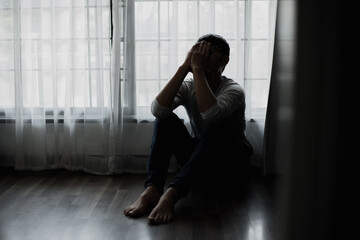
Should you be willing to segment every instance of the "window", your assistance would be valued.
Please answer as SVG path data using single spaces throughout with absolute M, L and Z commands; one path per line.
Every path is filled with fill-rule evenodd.
M 10 109 L 19 103 L 23 108 L 60 109 L 66 106 L 85 108 L 95 108 L 109 105 L 110 71 L 111 27 L 110 0 L 1 0 L 0 6 L 0 108 Z
M 222 35 L 229 43 L 231 48 L 230 61 L 224 72 L 224 75 L 237 81 L 244 87 L 247 98 L 247 114 L 253 117 L 265 115 L 269 86 L 269 0 L 179 0 L 175 1 L 159 0 L 135 0 L 135 19 L 134 17 L 136 52 L 136 101 L 138 114 L 147 114 L 151 102 L 160 90 L 174 74 L 177 68 L 184 60 L 188 51 L 200 36 L 207 33 L 216 33 Z M 188 77 L 192 77 L 189 73 Z
M 60 109 L 66 106 L 73 108 L 101 108 L 110 104 L 111 90 L 110 82 L 111 66 L 111 0 L 1 0 L 0 5 L 0 109 L 14 109 L 17 104 L 26 107 L 45 109 Z M 269 86 L 269 20 L 270 4 L 268 0 L 126 0 L 127 13 L 119 17 L 126 17 L 126 47 L 120 51 L 126 53 L 127 66 L 120 66 L 122 78 L 122 105 L 128 114 L 134 114 L 146 118 L 151 117 L 149 106 L 156 95 L 172 76 L 185 58 L 187 52 L 200 36 L 209 32 L 220 34 L 228 40 L 231 48 L 230 61 L 223 74 L 237 81 L 245 88 L 248 116 L 265 116 Z

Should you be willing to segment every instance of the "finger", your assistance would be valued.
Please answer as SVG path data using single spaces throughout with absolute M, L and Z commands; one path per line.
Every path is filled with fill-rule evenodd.
M 192 49 L 196 49 L 200 47 L 201 43 L 202 42 L 197 42 L 193 47 Z
M 207 56 L 209 54 L 207 54 L 209 46 L 210 43 L 206 42 L 205 42 L 202 49 L 202 53 Z
M 199 51 L 203 53 L 204 53 L 204 51 L 206 46 L 206 42 L 204 41 L 202 41 L 200 47 Z
M 205 55 L 208 56 L 210 55 L 211 44 L 209 43 L 207 43 L 205 49 Z
M 199 51 L 201 51 L 202 46 L 201 48 L 202 45 L 202 42 L 200 42 L 197 49 Z
M 193 45 L 191 49 L 186 53 L 189 55 L 191 55 L 195 50 L 197 46 L 197 44 L 196 44 L 194 45 Z
M 191 48 L 190 53 L 192 53 L 199 50 L 200 44 L 199 43 L 195 45 L 194 45 L 192 49 Z
M 199 43 L 196 47 L 195 49 L 198 50 L 202 49 L 201 48 L 201 43 Z
M 199 43 L 195 43 L 197 44 L 193 45 L 190 51 L 194 50 L 195 49 L 199 46 Z

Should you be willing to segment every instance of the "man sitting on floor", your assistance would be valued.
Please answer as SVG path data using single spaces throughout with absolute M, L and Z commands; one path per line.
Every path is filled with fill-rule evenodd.
M 237 191 L 231 188 L 237 184 L 240 176 L 245 173 L 250 157 L 253 152 L 252 147 L 245 135 L 245 96 L 242 88 L 237 82 L 222 75 L 226 65 L 229 61 L 230 49 L 229 45 L 223 37 L 213 34 L 208 34 L 199 38 L 197 42 L 188 53 L 184 63 L 180 66 L 175 74 L 154 100 L 151 107 L 152 113 L 156 118 L 150 155 L 147 165 L 148 177 L 145 182 L 145 190 L 136 202 L 129 206 L 124 211 L 125 215 L 132 218 L 143 216 L 147 211 L 151 211 L 148 218 L 151 223 L 166 223 L 174 219 L 174 207 L 178 200 L 187 195 L 191 187 L 196 184 L 211 191 L 222 189 L 228 191 Z M 173 154 L 181 167 L 165 192 L 164 187 L 170 160 Z M 180 105 L 183 105 L 187 111 L 194 136 L 190 135 L 182 121 L 172 111 Z M 193 79 L 183 80 L 190 71 L 193 75 Z

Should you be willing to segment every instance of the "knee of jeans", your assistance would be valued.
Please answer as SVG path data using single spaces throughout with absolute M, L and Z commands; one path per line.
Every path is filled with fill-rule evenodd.
M 155 121 L 155 126 L 157 126 L 158 128 L 159 125 L 164 126 L 172 126 L 173 124 L 178 122 L 178 121 L 182 122 L 181 121 L 177 115 L 173 113 L 170 114 L 170 115 L 165 118 L 156 118 Z
M 220 123 L 211 124 L 207 126 L 206 127 L 203 136 L 213 136 L 220 137 L 224 135 L 225 136 L 234 130 L 232 129 L 234 128 L 229 127 L 229 124 L 225 124 L 222 122 L 218 122 Z
M 176 114 L 172 112 L 168 115 L 169 116 L 158 118 L 160 117 L 156 117 L 155 122 L 167 122 L 172 121 L 177 118 L 178 118 Z

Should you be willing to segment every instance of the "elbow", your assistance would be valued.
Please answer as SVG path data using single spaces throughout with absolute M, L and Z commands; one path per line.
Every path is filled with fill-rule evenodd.
M 153 116 L 156 118 L 163 119 L 167 118 L 170 114 L 170 112 L 163 112 L 154 110 L 153 112 L 153 110 L 151 111 Z
M 151 107 L 151 111 L 152 115 L 156 118 L 162 119 L 168 117 L 170 115 L 171 111 L 169 108 L 162 106 L 155 101 L 153 101 Z
M 158 113 L 160 112 L 158 112 L 152 108 L 151 107 L 151 112 L 154 117 L 156 118 L 160 118 L 162 116 Z
M 158 118 L 160 116 L 160 112 L 156 106 L 156 102 L 155 101 L 157 100 L 154 100 L 151 105 L 151 112 L 154 117 Z
M 203 121 L 206 125 L 212 124 L 217 122 L 217 117 L 215 116 L 210 115 L 202 113 L 201 112 L 201 116 Z
M 151 107 L 151 111 L 152 115 L 156 118 L 162 118 L 163 114 L 164 115 L 161 110 L 160 110 L 153 105 L 155 104 L 152 104 Z
M 201 116 L 203 121 L 207 124 L 217 123 L 219 117 L 221 114 L 222 110 L 217 101 L 216 103 L 209 108 L 209 109 L 204 112 L 201 112 Z
M 221 109 L 217 108 L 210 111 L 209 110 L 203 113 L 201 113 L 201 115 L 203 122 L 207 125 L 217 123 L 215 122 L 219 121 L 219 117 L 221 116 Z

